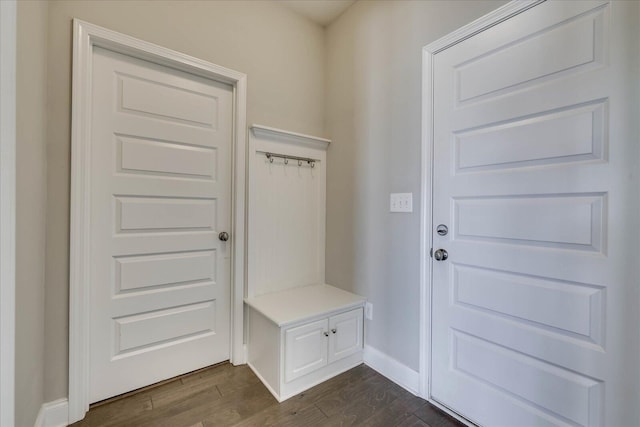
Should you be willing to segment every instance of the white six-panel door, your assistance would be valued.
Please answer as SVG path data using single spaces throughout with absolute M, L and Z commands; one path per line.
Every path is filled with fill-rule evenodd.
M 218 234 L 230 228 L 230 178 L 232 126 L 232 88 L 227 85 L 96 47 L 93 56 L 93 72 L 91 202 L 92 261 L 91 270 L 91 294 L 90 397 L 93 402 L 221 361 L 229 359 L 230 254 L 228 244 L 219 240 Z
M 431 398 L 482 426 L 638 426 L 638 413 L 638 214 L 638 141 L 634 139 L 632 114 L 638 103 L 629 87 L 639 83 L 632 67 L 637 59 L 638 28 L 630 24 L 638 13 L 636 2 L 549 1 L 541 4 L 434 55 L 433 247 L 448 251 L 448 260 L 433 261 Z M 434 231 L 439 224 L 448 225 L 449 233 L 442 237 Z

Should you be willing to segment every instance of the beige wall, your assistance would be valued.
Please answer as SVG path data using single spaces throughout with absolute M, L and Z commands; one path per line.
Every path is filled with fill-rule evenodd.
M 419 259 L 421 151 L 421 50 L 423 46 L 474 20 L 505 3 L 500 1 L 376 1 L 358 1 L 335 22 L 328 27 L 326 36 L 327 68 L 326 133 L 333 141 L 328 150 L 326 275 L 327 282 L 364 295 L 374 304 L 374 320 L 365 326 L 367 343 L 412 369 L 419 369 Z M 389 214 L 389 196 L 390 192 L 413 192 L 414 213 L 409 214 Z
M 248 123 L 258 123 L 304 133 L 322 135 L 324 127 L 324 33 L 322 28 L 294 14 L 279 4 L 263 1 L 246 2 L 240 1 L 71 1 L 51 1 L 49 8 L 49 51 L 48 73 L 49 77 L 47 202 L 46 287 L 45 401 L 67 396 L 68 370 L 68 324 L 70 144 L 70 121 L 72 22 L 74 17 L 219 64 L 246 73 L 248 77 Z
M 17 145 L 16 160 L 17 164 L 16 225 L 16 384 L 16 426 L 33 426 L 44 397 L 44 293 L 46 184 L 46 90 L 47 3 L 19 1 L 18 6 L 17 39 Z

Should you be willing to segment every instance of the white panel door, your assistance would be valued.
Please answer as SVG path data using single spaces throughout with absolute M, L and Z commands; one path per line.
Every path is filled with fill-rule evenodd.
M 433 248 L 447 250 L 449 259 L 433 262 L 431 398 L 483 426 L 638 426 L 638 287 L 637 268 L 638 148 L 629 114 L 637 100 L 629 96 L 629 85 L 639 83 L 632 67 L 639 37 L 638 27 L 631 27 L 628 17 L 639 13 L 635 2 L 547 1 L 434 55 L 434 127 Z M 442 237 L 435 232 L 439 224 L 448 225 L 449 233 Z
M 91 298 L 90 397 L 93 402 L 228 359 L 229 355 L 230 265 L 230 244 L 219 241 L 218 234 L 230 228 L 230 177 L 232 125 L 232 88 L 227 85 L 102 49 L 95 49 L 93 61 L 93 101 L 92 110 L 91 229 L 94 245 L 91 249 Z

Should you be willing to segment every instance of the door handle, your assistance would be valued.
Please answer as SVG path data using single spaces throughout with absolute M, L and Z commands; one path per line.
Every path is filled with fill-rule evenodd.
M 227 232 L 223 231 L 224 232 L 220 232 L 218 237 L 220 238 L 218 239 L 224 242 L 228 241 L 229 237 L 229 234 Z
M 442 249 L 439 249 L 434 252 L 434 259 L 437 261 L 443 261 L 447 260 L 448 256 L 448 252 L 446 250 Z

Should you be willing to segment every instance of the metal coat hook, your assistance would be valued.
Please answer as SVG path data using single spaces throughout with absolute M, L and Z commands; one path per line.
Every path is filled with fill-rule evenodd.
M 275 154 L 266 152 L 265 155 L 269 160 L 271 164 L 274 162 L 274 158 L 276 157 L 284 159 L 284 163 L 285 165 L 289 163 L 289 159 L 298 160 L 298 166 L 302 166 L 303 162 L 306 162 L 311 168 L 315 168 L 315 164 L 318 160 L 310 158 L 287 155 Z

